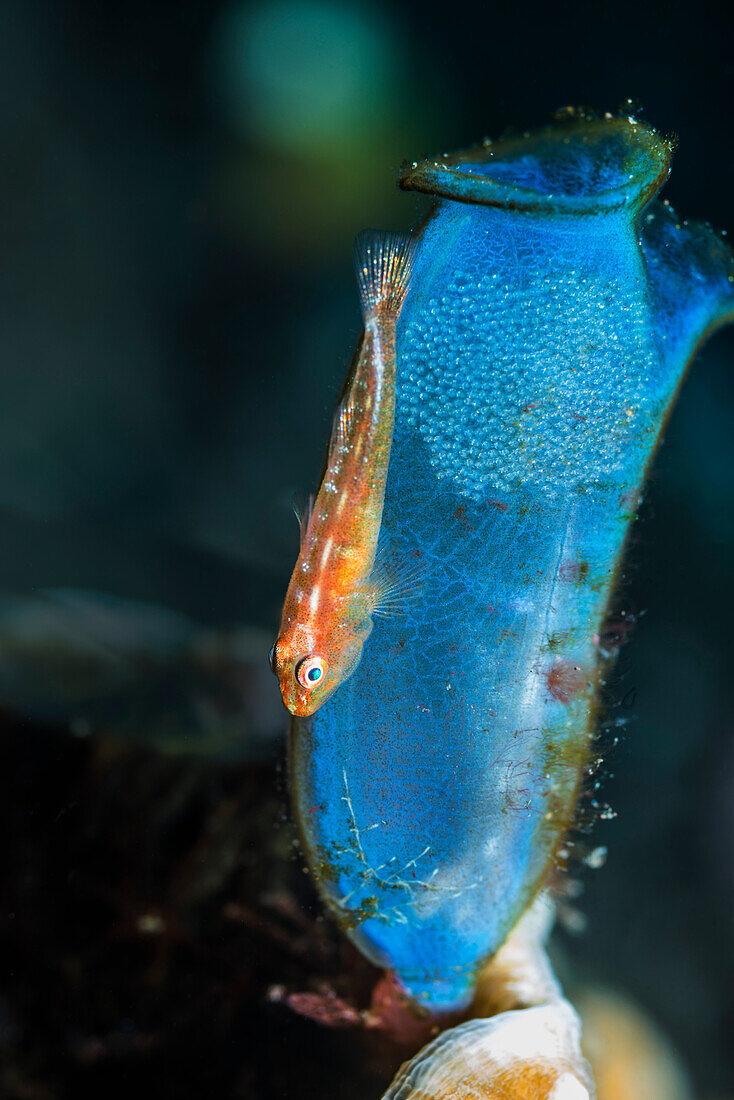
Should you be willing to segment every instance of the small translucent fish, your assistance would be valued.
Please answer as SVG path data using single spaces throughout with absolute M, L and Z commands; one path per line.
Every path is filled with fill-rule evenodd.
M 409 284 L 413 259 L 413 244 L 409 237 L 386 233 L 361 233 L 355 245 L 355 263 L 365 327 L 344 399 L 337 408 L 324 475 L 317 497 L 301 521 L 301 548 L 285 599 L 279 635 L 270 655 L 272 669 L 279 679 L 284 703 L 292 714 L 303 717 L 313 714 L 356 669 L 372 627 L 372 615 L 385 613 L 394 601 L 396 583 L 376 560 L 394 423 L 396 356 L 396 326 Z

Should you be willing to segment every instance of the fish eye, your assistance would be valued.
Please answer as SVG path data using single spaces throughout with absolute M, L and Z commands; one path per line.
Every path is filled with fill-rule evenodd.
M 304 658 L 298 663 L 295 669 L 295 675 L 300 686 L 307 690 L 311 690 L 320 684 L 324 677 L 326 669 L 326 663 L 324 659 L 319 656 L 312 655 Z
M 277 641 L 271 648 L 268 658 L 271 669 L 274 674 L 278 673 L 277 672 L 276 663 L 276 653 Z

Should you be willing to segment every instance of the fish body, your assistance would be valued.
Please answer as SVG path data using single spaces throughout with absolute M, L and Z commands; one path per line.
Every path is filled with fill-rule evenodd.
M 395 234 L 360 234 L 354 251 L 365 325 L 363 337 L 356 355 L 346 394 L 336 413 L 325 471 L 319 491 L 302 524 L 301 548 L 286 595 L 278 639 L 271 654 L 271 665 L 279 679 L 284 703 L 294 716 L 311 716 L 356 669 L 373 625 L 372 616 L 380 611 L 390 594 L 389 585 L 375 568 L 394 424 L 396 359 L 396 327 L 409 282 L 413 251 L 409 239 Z

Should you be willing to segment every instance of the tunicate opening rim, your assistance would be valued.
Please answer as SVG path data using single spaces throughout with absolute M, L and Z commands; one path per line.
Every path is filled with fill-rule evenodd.
M 672 144 L 647 125 L 630 118 L 605 118 L 560 123 L 495 142 L 484 143 L 456 153 L 423 161 L 405 171 L 399 180 L 400 189 L 418 191 L 466 204 L 489 206 L 515 212 L 578 215 L 600 214 L 624 208 L 637 214 L 658 191 L 669 174 Z M 581 142 L 588 145 L 621 136 L 628 150 L 628 156 L 619 163 L 620 174 L 627 172 L 629 178 L 619 185 L 582 194 L 568 194 L 561 191 L 546 192 L 470 171 L 471 165 L 510 160 L 529 151 L 533 143 L 560 146 Z

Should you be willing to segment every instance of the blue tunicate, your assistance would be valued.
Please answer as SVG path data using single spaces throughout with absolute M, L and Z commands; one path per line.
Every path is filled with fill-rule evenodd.
M 291 784 L 306 852 L 325 900 L 356 944 L 375 962 L 392 968 L 412 995 L 438 1010 L 467 1002 L 477 966 L 497 949 L 544 881 L 575 810 L 588 752 L 600 660 L 598 637 L 644 478 L 690 357 L 703 337 L 734 316 L 734 257 L 707 226 L 681 223 L 667 205 L 651 200 L 668 175 L 670 147 L 650 129 L 628 118 L 570 123 L 415 166 L 400 181 L 403 187 L 440 197 L 421 231 L 414 279 L 399 324 L 396 420 L 381 538 L 388 555 L 423 565 L 423 582 L 402 616 L 377 622 L 356 672 L 311 720 L 293 722 Z

